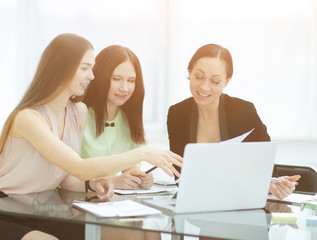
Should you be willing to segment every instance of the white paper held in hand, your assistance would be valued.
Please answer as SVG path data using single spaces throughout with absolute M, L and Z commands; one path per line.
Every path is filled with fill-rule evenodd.
M 245 133 L 241 135 L 234 138 L 233 138 L 219 142 L 222 143 L 241 143 L 254 129 L 254 128 L 248 132 Z

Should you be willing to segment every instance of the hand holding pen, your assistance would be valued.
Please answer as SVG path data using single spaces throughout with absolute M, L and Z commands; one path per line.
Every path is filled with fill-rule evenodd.
M 145 176 L 143 176 L 139 175 L 140 180 L 142 181 L 139 185 L 140 188 L 145 189 L 150 189 L 152 187 L 154 180 L 153 175 L 154 174 L 150 173 L 158 167 L 155 166 L 151 168 L 145 172 Z
M 271 182 L 282 182 L 282 180 L 280 178 L 272 177 L 271 178 Z M 292 182 L 296 185 L 298 185 L 298 182 Z
M 145 176 L 139 176 L 142 182 L 141 183 L 140 185 L 139 183 L 139 187 L 142 189 L 150 189 L 152 187 L 154 180 L 153 174 L 151 172 L 157 167 L 154 167 L 150 169 L 145 172 Z
M 278 178 L 271 178 L 270 189 L 269 189 L 272 194 L 276 197 L 280 199 L 283 199 L 292 193 L 295 189 L 296 182 L 297 181 L 300 179 L 300 175 L 296 175 L 292 176 L 286 176 Z

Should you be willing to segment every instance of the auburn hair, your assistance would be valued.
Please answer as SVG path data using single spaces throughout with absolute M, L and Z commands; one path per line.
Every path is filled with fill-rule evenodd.
M 233 66 L 232 57 L 228 49 L 225 48 L 217 44 L 208 44 L 199 48 L 195 53 L 191 59 L 188 65 L 187 69 L 189 73 L 191 72 L 193 67 L 197 61 L 201 58 L 206 57 L 212 57 L 220 59 L 224 61 L 226 65 L 226 73 L 228 78 L 231 79 L 231 78 L 233 74 Z
M 95 78 L 90 84 L 88 89 L 83 99 L 83 102 L 94 110 L 95 115 L 96 133 L 96 137 L 100 136 L 104 129 L 104 119 L 107 115 L 107 103 L 110 86 L 113 73 L 116 67 L 122 63 L 129 61 L 131 62 L 136 73 L 135 89 L 129 100 L 121 106 L 126 116 L 129 126 L 132 140 L 138 144 L 144 144 L 145 142 L 143 122 L 143 102 L 145 93 L 142 72 L 140 63 L 136 55 L 128 48 L 118 45 L 111 45 L 100 52 L 96 57 L 93 71 Z

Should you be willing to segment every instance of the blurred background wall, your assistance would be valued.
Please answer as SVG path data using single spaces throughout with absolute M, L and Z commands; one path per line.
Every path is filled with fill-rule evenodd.
M 32 79 L 42 52 L 51 40 L 60 33 L 71 32 L 87 38 L 94 46 L 96 55 L 105 47 L 115 43 L 128 47 L 137 54 L 142 66 L 146 92 L 144 108 L 144 122 L 148 144 L 168 148 L 168 139 L 166 129 L 166 117 L 169 106 L 190 96 L 186 67 L 191 57 L 200 46 L 209 43 L 217 43 L 229 49 L 232 55 L 234 64 L 234 73 L 230 83 L 224 92 L 230 95 L 248 100 L 254 103 L 262 120 L 266 125 L 272 140 L 279 143 L 276 161 L 280 163 L 317 166 L 317 0 L 265 0 L 224 0 L 220 1 L 210 0 L 94 0 L 89 1 L 75 0 L 56 0 L 52 1 L 32 0 L 0 0 L 0 70 L 1 74 L 0 101 L 0 123 L 1 129 L 8 115 L 19 101 Z M 158 170 L 157 176 L 162 177 Z

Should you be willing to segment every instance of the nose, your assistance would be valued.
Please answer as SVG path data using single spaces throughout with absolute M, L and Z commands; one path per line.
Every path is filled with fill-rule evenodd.
M 94 78 L 95 78 L 92 70 L 90 70 L 88 77 L 88 79 L 91 80 L 89 81 L 94 80 Z
M 119 90 L 123 92 L 126 92 L 128 89 L 127 85 L 127 81 L 126 80 L 122 80 L 120 86 Z
M 205 91 L 208 91 L 210 88 L 208 79 L 206 79 L 200 86 L 201 89 Z

